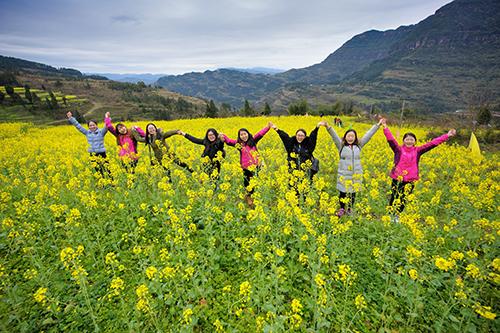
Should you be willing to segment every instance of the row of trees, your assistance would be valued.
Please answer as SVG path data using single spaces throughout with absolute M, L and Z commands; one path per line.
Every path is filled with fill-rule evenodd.
M 25 106 L 27 105 L 33 108 L 47 108 L 52 110 L 60 107 L 61 106 L 53 92 L 49 90 L 48 95 L 44 98 L 40 98 L 36 93 L 31 91 L 29 86 L 27 85 L 24 86 L 24 96 L 19 95 L 21 94 L 16 93 L 14 88 L 10 85 L 5 85 L 5 93 L 0 91 L 0 104 L 21 105 Z M 65 97 L 62 97 L 62 103 L 67 106 L 67 101 Z M 6 96 L 11 97 L 7 100 Z

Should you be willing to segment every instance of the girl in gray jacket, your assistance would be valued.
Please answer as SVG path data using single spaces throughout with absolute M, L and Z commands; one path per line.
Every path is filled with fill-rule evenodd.
M 363 173 L 361 162 L 361 150 L 366 143 L 371 139 L 382 123 L 382 118 L 377 124 L 375 124 L 359 141 L 356 132 L 353 128 L 346 131 L 342 139 L 338 135 L 332 126 L 327 125 L 327 130 L 331 136 L 339 152 L 340 158 L 339 162 L 336 188 L 339 190 L 339 197 L 340 209 L 336 215 L 340 217 L 346 213 L 350 214 L 353 207 L 356 194 L 361 188 Z
M 92 163 L 95 165 L 95 170 L 99 172 L 102 177 L 111 175 L 108 167 L 109 163 L 107 159 L 106 150 L 104 144 L 104 138 L 108 131 L 107 128 L 108 127 L 98 128 L 96 121 L 92 120 L 88 121 L 88 130 L 83 127 L 72 115 L 72 112 L 67 112 L 67 117 L 69 122 L 77 128 L 81 133 L 85 135 L 88 143 L 89 144 L 88 151 L 90 155 Z

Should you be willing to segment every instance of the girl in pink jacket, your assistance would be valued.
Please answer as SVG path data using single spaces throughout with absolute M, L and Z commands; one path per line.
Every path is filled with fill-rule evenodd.
M 137 142 L 132 133 L 127 128 L 124 124 L 120 123 L 116 125 L 116 129 L 112 124 L 109 111 L 105 113 L 105 122 L 107 129 L 117 138 L 117 143 L 120 147 L 119 156 L 125 168 L 128 172 L 134 173 L 136 166 L 138 162 L 137 147 Z M 145 135 L 144 131 L 140 128 L 134 125 L 134 128 L 140 136 L 144 137 Z
M 259 159 L 259 155 L 256 144 L 269 130 L 273 125 L 270 121 L 269 124 L 253 136 L 249 132 L 246 128 L 241 128 L 238 132 L 238 139 L 236 140 L 228 138 L 226 135 L 221 133 L 219 136 L 224 142 L 230 146 L 237 147 L 240 153 L 240 163 L 244 176 L 244 185 L 246 189 L 249 186 L 251 178 L 259 171 L 261 163 Z M 247 193 L 245 197 L 246 201 L 249 206 L 253 206 L 253 200 L 251 197 L 253 190 L 247 190 Z
M 384 127 L 383 131 L 390 146 L 394 153 L 394 166 L 391 171 L 390 176 L 392 178 L 391 193 L 391 198 L 389 204 L 391 212 L 395 214 L 395 220 L 398 221 L 398 214 L 404 210 L 406 199 L 406 195 L 412 193 L 416 182 L 419 178 L 419 168 L 418 168 L 420 157 L 424 154 L 450 138 L 456 134 L 455 129 L 451 129 L 448 133 L 438 137 L 421 146 L 414 146 L 417 140 L 415 134 L 411 133 L 404 134 L 403 139 L 403 145 L 399 145 L 387 126 L 385 119 L 382 123 Z

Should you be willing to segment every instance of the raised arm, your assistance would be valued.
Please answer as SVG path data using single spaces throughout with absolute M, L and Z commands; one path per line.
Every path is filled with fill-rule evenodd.
M 398 144 L 394 137 L 393 136 L 388 127 L 384 123 L 384 127 L 383 131 L 389 145 L 394 152 L 396 152 L 398 149 Z
M 417 151 L 420 155 L 425 153 L 436 147 L 440 144 L 446 142 L 448 139 L 456 134 L 456 131 L 453 129 L 447 133 L 436 138 L 435 138 L 429 142 L 421 146 L 417 147 Z
M 201 145 L 204 145 L 204 140 L 199 138 L 197 138 L 187 133 L 180 131 L 179 130 L 179 134 L 184 136 L 187 139 L 193 143 Z
M 381 122 L 379 120 L 379 122 L 371 127 L 365 134 L 361 139 L 359 142 L 359 147 L 361 148 L 366 144 L 367 144 L 369 140 L 370 140 L 380 127 L 381 126 Z
M 287 152 L 291 151 L 292 147 L 291 142 L 291 137 L 284 131 L 280 129 L 275 125 L 272 128 L 276 131 L 282 141 Z
M 237 140 L 234 140 L 229 138 L 224 134 L 221 133 L 220 136 L 221 140 L 222 140 L 227 144 L 230 146 L 235 146 L 237 144 Z
M 132 134 L 136 141 L 145 143 L 146 142 L 146 138 L 144 132 L 139 127 L 134 126 L 131 130 Z M 140 131 L 137 130 L 141 130 L 142 134 L 138 132 Z
M 311 151 L 314 151 L 317 143 L 317 139 L 319 128 L 322 124 L 323 123 L 319 123 L 311 132 L 309 137 L 310 139 L 311 145 L 310 147 Z M 325 125 L 326 127 L 326 122 Z
M 273 125 L 270 121 L 268 124 L 268 125 L 255 134 L 253 138 L 256 144 L 270 129 Z
M 106 112 L 104 122 L 105 120 L 105 125 L 110 132 L 115 136 L 117 136 L 117 133 L 115 128 L 112 123 L 109 112 Z
M 75 126 L 82 134 L 87 135 L 89 131 L 82 126 L 81 125 L 77 120 L 73 117 L 71 112 L 68 112 L 67 114 L 68 120 L 71 124 Z
M 342 141 L 340 137 L 338 135 L 333 127 L 329 125 L 326 126 L 328 132 L 332 138 L 336 146 L 339 151 L 342 149 Z
M 179 134 L 179 130 L 171 130 L 164 132 L 160 129 L 159 128 L 159 132 L 161 133 L 161 138 L 164 139 L 168 138 L 174 135 Z

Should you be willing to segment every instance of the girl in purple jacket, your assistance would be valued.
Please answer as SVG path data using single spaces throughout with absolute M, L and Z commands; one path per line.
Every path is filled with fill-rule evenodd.
M 409 132 L 404 134 L 403 139 L 403 145 L 399 145 L 387 126 L 385 119 L 382 122 L 384 134 L 390 146 L 394 153 L 394 166 L 391 171 L 390 176 L 392 178 L 391 193 L 391 198 L 389 204 L 390 210 L 395 216 L 395 221 L 398 221 L 398 214 L 404 210 L 406 199 L 406 195 L 412 193 L 416 182 L 419 178 L 419 170 L 418 166 L 420 158 L 423 154 L 434 148 L 456 134 L 456 130 L 452 129 L 446 134 L 440 136 L 421 146 L 414 146 L 417 140 L 415 134 Z
M 244 185 L 246 189 L 249 186 L 251 178 L 257 173 L 260 168 L 261 163 L 259 159 L 259 156 L 256 144 L 269 130 L 273 125 L 270 121 L 269 124 L 253 136 L 249 132 L 246 128 L 241 128 L 238 132 L 238 139 L 236 140 L 228 138 L 225 134 L 221 133 L 220 136 L 221 140 L 230 146 L 236 146 L 240 153 L 240 163 L 244 176 Z M 251 197 L 253 190 L 247 190 L 247 193 L 245 197 L 247 203 L 251 208 L 253 205 L 253 200 Z

